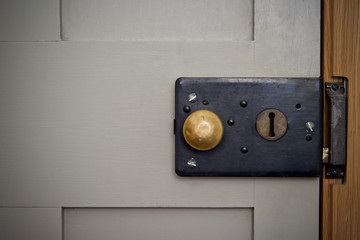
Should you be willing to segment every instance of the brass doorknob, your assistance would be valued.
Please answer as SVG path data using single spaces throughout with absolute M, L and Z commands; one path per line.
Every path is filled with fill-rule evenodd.
M 218 115 L 211 111 L 205 110 L 198 110 L 189 115 L 185 121 L 183 127 L 183 135 L 186 141 L 189 145 L 195 149 L 204 151 L 212 149 L 216 147 L 220 142 L 223 136 L 224 129 L 221 120 Z

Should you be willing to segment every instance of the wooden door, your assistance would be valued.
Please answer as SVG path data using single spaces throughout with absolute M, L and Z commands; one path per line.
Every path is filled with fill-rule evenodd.
M 183 0 L 178 1 L 114 0 L 10 0 L 0 2 L 0 163 L 0 239 L 255 239 L 319 239 L 319 178 L 180 178 L 174 172 L 174 141 L 173 130 L 174 108 L 174 82 L 179 77 L 320 77 L 320 1 L 274 0 L 201 0 L 197 1 Z
M 359 117 L 360 77 L 359 73 L 360 55 L 360 1 L 352 0 L 339 1 L 333 0 L 325 0 L 323 3 L 323 72 L 325 82 L 337 81 L 341 78 L 346 78 L 348 87 L 348 109 L 347 132 L 347 151 L 346 176 L 343 180 L 337 179 L 327 179 L 323 178 L 322 185 L 322 239 L 326 240 L 335 239 L 360 239 L 360 176 L 358 172 L 360 168 L 359 161 L 360 154 L 359 149 L 359 134 L 360 124 Z M 328 132 L 324 131 L 324 144 L 328 147 Z M 327 117 L 326 111 L 324 116 Z

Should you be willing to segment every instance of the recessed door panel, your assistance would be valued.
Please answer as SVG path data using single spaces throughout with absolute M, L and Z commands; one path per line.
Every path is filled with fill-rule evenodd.
M 0 206 L 11 211 L 32 208 L 55 208 L 54 222 L 58 221 L 62 207 L 127 208 L 144 207 L 171 208 L 253 208 L 254 239 L 318 239 L 319 178 L 246 178 L 200 177 L 184 178 L 175 174 L 175 142 L 173 131 L 174 108 L 175 104 L 174 81 L 180 77 L 316 77 L 320 76 L 320 1 L 281 1 L 255 0 L 248 6 L 249 0 L 228 2 L 233 4 L 218 8 L 218 2 L 212 1 L 202 7 L 189 5 L 189 12 L 203 11 L 198 17 L 215 16 L 207 22 L 192 22 L 198 18 L 189 16 L 180 21 L 178 26 L 194 26 L 182 35 L 172 32 L 172 26 L 177 20 L 170 18 L 178 14 L 175 1 L 165 1 L 168 16 L 158 16 L 160 1 L 146 7 L 148 14 L 140 14 L 137 3 L 148 4 L 143 1 L 94 1 L 82 9 L 82 1 L 70 2 L 66 0 L 56 7 L 61 16 L 61 23 L 55 28 L 61 37 L 55 41 L 43 41 L 40 33 L 34 43 L 25 37 L 12 42 L 0 42 Z M 229 25 L 216 26 L 215 31 L 201 27 L 216 24 L 216 16 L 223 16 L 221 23 Z M 67 18 L 71 16 L 86 17 L 94 25 L 81 28 L 88 23 Z M 149 36 L 148 28 L 130 28 L 137 25 L 166 30 L 157 33 L 153 31 Z M 129 31 L 117 31 L 117 24 L 110 24 L 112 17 L 123 20 L 118 28 Z M 248 22 L 237 32 L 221 32 L 225 30 L 232 31 L 244 23 L 239 20 Z M 27 12 L 27 4 L 19 4 L 20 12 Z M 14 232 L 23 230 L 23 225 L 13 225 Z M 130 22 L 131 13 L 135 13 L 138 22 Z M 53 20 L 42 22 L 52 29 Z M 116 16 L 116 9 L 121 9 L 125 15 Z M 235 16 L 226 21 L 227 11 Z M 25 220 L 29 223 L 39 220 L 35 217 Z M 72 33 L 67 31 L 69 27 L 77 30 Z M 1 221 L 6 221 L 6 217 L 0 215 Z M 129 8 L 118 7 L 126 3 Z M 124 34 L 114 36 L 112 32 Z

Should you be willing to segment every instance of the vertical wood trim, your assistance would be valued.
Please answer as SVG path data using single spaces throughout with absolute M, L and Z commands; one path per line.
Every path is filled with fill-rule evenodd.
M 331 49 L 331 39 L 327 36 L 331 35 L 331 17 L 330 19 L 331 4 L 330 0 L 324 0 L 322 6 L 322 73 L 324 82 L 332 82 L 337 80 L 332 77 L 331 59 L 330 55 Z M 331 240 L 331 216 L 330 218 L 331 210 L 331 188 L 330 188 L 332 184 L 339 184 L 342 182 L 338 179 L 326 179 L 323 177 L 322 182 L 322 206 L 321 210 L 322 214 L 321 216 L 322 218 L 321 225 L 322 229 L 321 234 L 323 240 Z M 326 99 L 325 87 L 324 89 L 324 129 L 323 133 L 324 137 L 324 147 L 329 147 L 329 132 L 326 126 L 329 124 L 329 119 L 328 103 Z M 325 175 L 325 167 L 323 170 L 323 176 Z
M 360 70 L 360 20 L 359 16 L 360 12 L 360 2 L 357 0 L 323 0 L 323 76 L 325 82 L 336 81 L 336 77 L 346 77 L 348 80 L 348 117 L 347 156 L 346 180 L 342 183 L 337 180 L 330 180 L 323 178 L 322 185 L 322 240 L 349 239 L 360 239 L 360 233 L 360 169 Z M 328 134 L 325 128 L 324 135 L 324 145 L 328 147 Z M 323 112 L 327 117 L 327 111 Z

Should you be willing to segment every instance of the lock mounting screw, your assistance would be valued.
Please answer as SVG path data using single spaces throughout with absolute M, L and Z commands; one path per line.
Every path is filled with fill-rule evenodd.
M 193 103 L 197 101 L 197 97 L 196 93 L 190 93 L 188 96 L 188 102 Z
M 197 163 L 196 165 L 196 160 L 194 158 L 190 158 L 187 162 L 187 166 L 190 168 L 192 168 L 196 167 Z
M 312 132 L 314 131 L 315 125 L 313 122 L 306 122 L 305 127 L 306 125 L 306 130 Z
M 339 89 L 339 85 L 335 84 L 333 84 L 332 87 L 331 87 L 333 91 L 337 91 Z

